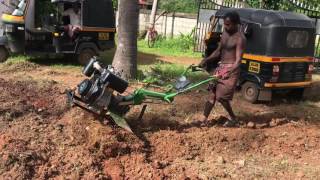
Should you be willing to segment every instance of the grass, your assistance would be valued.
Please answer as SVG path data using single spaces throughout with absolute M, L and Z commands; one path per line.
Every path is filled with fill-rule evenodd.
M 171 39 L 168 39 L 160 36 L 156 42 L 154 48 L 149 48 L 145 40 L 138 40 L 138 50 L 140 53 L 153 54 L 160 56 L 188 57 L 195 58 L 200 58 L 202 53 L 197 53 L 193 52 L 193 33 L 185 35 L 181 34 L 181 35 Z M 171 82 L 182 74 L 186 67 L 182 65 L 162 63 L 158 63 L 150 65 L 138 65 L 138 75 L 137 80 L 140 81 L 157 82 L 170 83 Z M 50 58 L 47 56 L 34 57 L 26 56 L 20 56 L 16 55 L 11 57 L 10 57 L 6 64 L 10 65 L 16 63 L 29 61 L 30 62 L 42 65 L 49 66 L 55 69 L 78 69 L 76 70 L 83 68 L 75 60 L 66 58 L 56 57 Z M 115 48 L 108 51 L 106 51 L 100 54 L 101 59 L 102 63 L 107 64 L 111 64 L 116 50 Z M 207 75 L 203 73 L 193 73 L 189 75 L 191 80 L 196 81 L 201 79 L 205 79 Z
M 11 55 L 7 61 L 3 64 L 9 66 L 15 64 L 27 62 L 30 62 L 35 63 L 41 65 L 49 66 L 56 69 L 64 68 L 65 69 L 81 69 L 82 67 L 76 60 L 71 57 L 55 56 L 44 56 L 46 55 L 38 56 L 17 55 Z M 111 64 L 112 62 L 115 51 L 115 49 L 111 49 L 100 54 L 102 63 L 107 64 Z
M 169 83 L 178 78 L 185 70 L 186 66 L 177 64 L 172 64 L 161 62 L 163 63 L 159 63 L 148 65 L 138 65 L 138 74 L 137 81 L 152 81 L 156 82 L 160 81 L 164 83 Z M 13 55 L 2 65 L 9 66 L 21 63 L 29 62 L 41 65 L 49 66 L 54 69 L 75 69 L 79 70 L 83 67 L 76 62 L 72 60 L 65 58 L 58 57 L 48 58 L 44 56 L 40 57 L 33 57 L 21 55 Z M 115 49 L 101 54 L 101 58 L 104 64 L 111 64 Z M 208 75 L 204 73 L 199 72 L 195 73 L 191 73 L 187 74 L 188 78 L 193 81 L 197 81 L 203 79 L 205 79 Z
M 153 48 L 149 48 L 146 40 L 139 40 L 138 43 L 138 49 L 140 52 L 162 56 L 186 57 L 195 58 L 201 58 L 202 54 L 198 52 L 194 52 L 193 49 L 193 39 L 184 38 L 186 37 L 182 35 L 180 36 L 172 39 L 160 38 L 156 41 L 154 46 Z
M 191 50 L 182 51 L 174 47 L 157 47 L 149 48 L 146 41 L 144 40 L 139 40 L 138 43 L 138 50 L 141 52 L 149 54 L 153 54 L 161 56 L 165 56 L 182 57 L 197 58 L 201 58 L 202 56 L 202 54 L 197 52 L 193 52 L 193 50 L 189 49 Z M 169 40 L 168 40 L 166 41 L 171 41 Z
M 19 63 L 24 62 L 28 59 L 30 59 L 30 58 L 29 56 L 21 55 L 12 55 L 14 56 L 10 56 L 6 62 L 4 63 L 8 65 Z
M 186 68 L 186 66 L 175 64 L 161 63 L 157 63 L 153 65 L 145 65 L 139 66 L 139 70 L 140 74 L 138 76 L 138 80 L 142 80 L 143 82 L 148 83 L 160 85 L 166 85 L 171 84 L 178 78 L 182 75 Z M 193 82 L 194 82 L 206 79 L 209 76 L 205 73 L 201 72 L 196 72 L 192 73 L 188 73 L 186 74 L 187 78 Z

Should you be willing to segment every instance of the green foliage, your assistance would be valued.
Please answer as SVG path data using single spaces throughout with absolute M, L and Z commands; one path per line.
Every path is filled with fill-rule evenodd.
M 156 41 L 154 47 L 157 48 L 163 48 L 174 49 L 181 52 L 186 52 L 192 50 L 194 46 L 194 39 L 193 35 L 195 32 L 195 30 L 192 31 L 192 32 L 188 34 L 184 34 L 180 33 L 180 35 L 171 39 L 168 39 L 162 36 L 159 36 Z
M 248 0 L 246 1 L 249 5 L 250 6 L 254 8 L 259 8 L 260 6 L 260 1 L 258 0 Z
M 112 0 L 113 2 L 113 6 L 115 10 L 118 9 L 118 0 Z
M 164 85 L 168 85 L 174 83 L 182 74 L 185 70 L 186 66 L 176 64 L 160 63 L 156 63 L 155 65 L 149 66 L 148 71 L 144 70 L 146 75 L 143 81 L 145 83 L 147 83 L 159 85 L 163 86 Z M 205 73 L 201 72 L 195 72 L 191 73 L 187 74 L 188 79 L 194 82 L 197 81 L 205 79 L 205 78 L 209 76 Z
M 161 0 L 159 1 L 160 9 L 166 10 L 169 12 L 175 12 L 192 13 L 197 13 L 198 9 L 198 0 Z
M 138 47 L 139 51 L 146 53 L 156 54 L 161 55 L 174 56 L 195 57 L 201 57 L 201 55 L 202 54 L 193 52 L 194 44 L 194 39 L 193 35 L 194 31 L 189 34 L 183 35 L 185 34 L 180 34 L 179 36 L 172 38 L 166 38 L 162 36 L 158 37 L 153 48 L 149 48 L 146 41 L 142 40 L 141 39 L 138 43 Z
M 246 1 L 251 7 L 256 8 L 260 8 L 276 10 L 283 10 L 281 9 L 288 10 L 294 10 L 298 8 L 286 0 L 250 0 L 246 0 Z M 299 0 L 300 3 L 303 3 L 310 6 L 312 8 L 314 7 L 318 7 L 320 2 L 319 0 Z
M 185 52 L 189 51 L 193 49 L 194 43 L 193 36 L 190 34 L 185 35 L 183 34 L 178 35 L 180 36 L 170 39 L 164 38 L 166 37 L 159 36 L 155 43 L 154 47 L 157 48 L 161 48 L 174 49 L 181 52 Z

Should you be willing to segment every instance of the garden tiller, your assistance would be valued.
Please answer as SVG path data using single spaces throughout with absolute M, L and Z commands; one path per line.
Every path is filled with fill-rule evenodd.
M 93 57 L 87 65 L 83 69 L 82 73 L 89 78 L 82 81 L 75 90 L 67 90 L 68 101 L 72 106 L 76 106 L 106 118 L 112 119 L 115 124 L 131 132 L 133 132 L 123 116 L 130 110 L 130 106 L 144 104 L 141 113 L 139 117 L 142 118 L 146 108 L 145 104 L 157 101 L 169 103 L 172 103 L 177 95 L 187 92 L 204 84 L 211 82 L 216 82 L 217 78 L 215 77 L 208 77 L 207 79 L 194 83 L 188 80 L 186 76 L 188 72 L 202 71 L 202 69 L 194 65 L 189 66 L 178 79 L 174 85 L 169 86 L 165 92 L 158 92 L 142 88 L 137 89 L 131 94 L 127 95 L 123 95 L 127 89 L 129 85 L 127 81 L 121 78 L 121 76 L 112 66 L 102 67 L 102 64 L 98 61 L 97 57 Z

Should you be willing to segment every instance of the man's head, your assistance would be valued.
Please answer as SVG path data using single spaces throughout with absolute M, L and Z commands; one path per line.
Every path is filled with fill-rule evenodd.
M 240 21 L 240 17 L 238 13 L 234 11 L 230 12 L 228 12 L 224 17 L 224 28 L 227 33 L 232 34 L 238 31 L 238 26 L 241 22 Z
M 77 3 L 73 3 L 72 5 L 72 9 L 73 9 L 75 13 L 78 13 L 80 9 L 79 5 Z

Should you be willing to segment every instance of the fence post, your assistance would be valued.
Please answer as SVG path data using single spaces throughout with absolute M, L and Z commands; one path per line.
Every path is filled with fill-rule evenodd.
M 166 13 L 165 20 L 165 24 L 164 37 L 167 37 L 167 21 L 168 13 Z
M 174 36 L 174 28 L 175 16 L 175 12 L 173 12 L 172 17 L 172 21 L 171 34 L 171 38 L 175 37 Z

